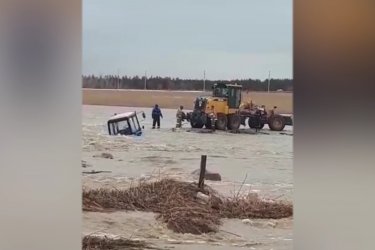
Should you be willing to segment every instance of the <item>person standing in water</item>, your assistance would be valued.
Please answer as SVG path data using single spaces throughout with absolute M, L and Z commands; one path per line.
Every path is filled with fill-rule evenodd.
M 183 106 L 181 105 L 178 109 L 176 115 L 176 128 L 181 128 L 182 126 L 182 121 L 184 118 Z
M 155 105 L 152 111 L 152 116 L 153 122 L 152 129 L 155 129 L 156 124 L 157 126 L 158 130 L 160 127 L 160 118 L 163 118 L 162 112 L 161 111 L 158 105 L 159 104 L 155 104 Z

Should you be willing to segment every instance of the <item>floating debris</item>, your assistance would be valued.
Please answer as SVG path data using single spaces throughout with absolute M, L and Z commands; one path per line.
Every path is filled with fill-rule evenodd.
M 82 238 L 82 250 L 92 250 L 96 249 L 101 250 L 116 250 L 127 249 L 131 250 L 148 249 L 160 249 L 162 248 L 157 248 L 152 246 L 144 241 L 120 238 L 113 238 L 105 236 L 103 237 L 99 236 L 87 235 Z
M 82 160 L 81 161 L 81 167 L 85 168 L 90 167 L 92 167 L 92 165 L 88 164 L 86 161 Z
M 93 157 L 95 158 L 99 158 L 112 159 L 114 158 L 112 154 L 106 152 L 102 152 L 104 153 L 94 155 Z
M 106 173 L 111 173 L 111 171 L 97 171 L 93 170 L 91 171 L 85 171 L 81 173 L 86 174 L 91 174 Z
M 184 233 L 199 234 L 213 232 L 217 232 L 222 218 L 234 218 L 245 219 L 252 218 L 277 219 L 289 217 L 293 216 L 293 208 L 292 203 L 276 201 L 265 201 L 253 194 L 243 197 L 236 196 L 232 198 L 228 198 L 220 197 L 216 191 L 206 185 L 203 190 L 199 190 L 196 183 L 192 183 L 182 182 L 170 179 L 164 179 L 154 182 L 140 182 L 139 185 L 125 190 L 111 190 L 107 189 L 83 190 L 83 211 L 95 211 L 134 210 L 159 213 L 157 218 L 166 223 L 168 228 L 179 233 Z M 197 198 L 197 192 L 200 192 L 209 198 L 204 202 Z
M 207 170 L 205 172 L 205 178 L 206 180 L 215 181 L 221 181 L 222 179 L 220 174 L 219 173 L 211 172 Z M 200 169 L 198 169 L 194 171 L 193 170 L 192 175 L 199 176 L 200 172 Z
M 293 133 L 280 132 L 279 134 L 282 135 L 286 135 L 293 136 Z

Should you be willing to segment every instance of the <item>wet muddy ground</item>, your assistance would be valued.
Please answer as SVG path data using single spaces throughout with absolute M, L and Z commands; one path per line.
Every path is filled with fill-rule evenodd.
M 204 133 L 188 132 L 190 125 L 184 123 L 184 128 L 175 131 L 171 130 L 175 125 L 175 110 L 162 109 L 164 117 L 161 121 L 161 130 L 151 130 L 151 109 L 99 106 L 83 106 L 82 135 L 82 158 L 89 166 L 81 171 L 110 171 L 104 173 L 83 175 L 83 187 L 88 188 L 106 187 L 111 188 L 124 188 L 134 184 L 140 179 L 157 179 L 167 176 L 186 181 L 197 181 L 197 176 L 190 174 L 199 167 L 201 154 L 207 154 L 207 170 L 220 173 L 222 182 L 205 181 L 207 184 L 224 194 L 231 195 L 238 192 L 241 187 L 241 192 L 255 192 L 266 198 L 292 200 L 293 186 L 292 168 L 293 150 L 293 143 L 292 128 L 287 128 L 283 133 L 271 131 L 266 128 L 257 134 L 235 134 L 219 131 L 212 133 Z M 120 212 L 108 214 L 84 212 L 84 234 L 98 232 L 140 238 L 150 241 L 160 246 L 171 246 L 175 249 L 236 249 L 240 247 L 245 247 L 249 249 L 292 249 L 292 219 L 286 219 L 277 221 L 269 220 L 254 220 L 246 224 L 239 220 L 225 220 L 221 232 L 214 234 L 197 236 L 176 234 L 166 229 L 164 225 L 155 220 L 154 214 L 135 212 Z M 112 114 L 135 110 L 145 111 L 147 116 L 145 121 L 140 123 L 146 127 L 142 137 L 108 136 L 106 121 Z M 113 155 L 113 159 L 94 157 L 106 151 Z M 241 127 L 246 132 L 249 128 Z

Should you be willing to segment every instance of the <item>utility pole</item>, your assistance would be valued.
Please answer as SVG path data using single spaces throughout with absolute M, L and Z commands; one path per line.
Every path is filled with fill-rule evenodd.
M 145 75 L 144 86 L 145 91 L 147 88 L 147 71 L 145 71 Z
M 204 73 L 203 86 L 203 92 L 205 92 L 205 82 L 206 76 L 206 72 L 204 69 Z
M 119 71 L 120 71 L 118 68 L 117 73 L 117 89 L 119 89 L 120 81 L 120 76 L 119 73 L 120 75 Z
M 271 71 L 269 71 L 268 80 L 268 94 L 270 91 L 270 77 Z

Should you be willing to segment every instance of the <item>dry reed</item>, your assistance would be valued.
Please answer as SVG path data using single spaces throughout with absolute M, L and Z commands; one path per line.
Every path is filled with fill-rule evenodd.
M 84 236 L 82 239 L 82 250 L 122 250 L 127 249 L 131 250 L 148 249 L 160 249 L 151 246 L 145 242 L 144 241 L 127 239 L 120 238 L 118 239 L 114 239 L 106 237 L 93 236 L 87 235 L 89 236 Z
M 207 186 L 205 186 L 204 193 L 209 196 L 208 202 L 204 202 L 196 198 L 197 192 L 202 191 L 197 188 L 197 184 L 182 182 L 170 179 L 163 179 L 152 183 L 144 182 L 140 182 L 139 185 L 125 190 L 110 190 L 106 189 L 88 190 L 83 190 L 83 211 L 89 211 L 108 212 L 116 210 L 135 210 L 159 213 L 158 218 L 167 224 L 168 228 L 179 233 L 187 233 L 198 234 L 212 232 L 216 232 L 220 223 L 221 218 L 252 218 L 277 219 L 293 216 L 293 208 L 291 203 L 283 202 L 265 201 L 254 195 L 243 197 L 236 196 L 232 198 L 228 198 L 220 197 L 219 194 Z

